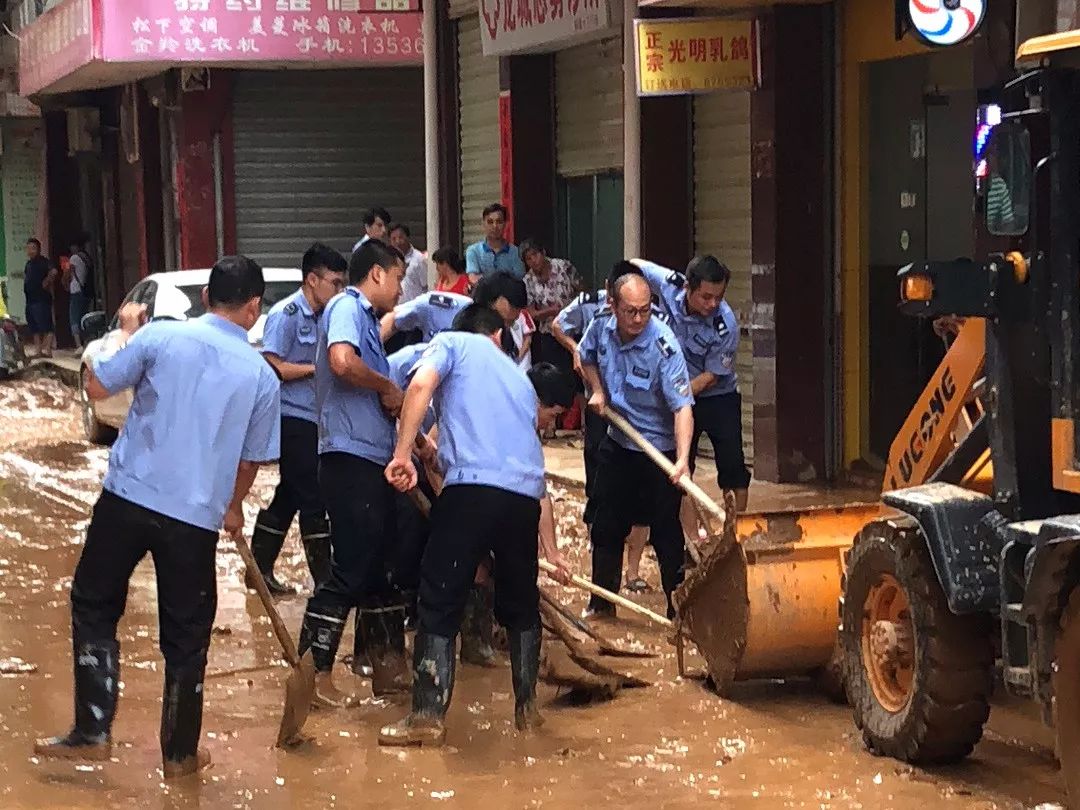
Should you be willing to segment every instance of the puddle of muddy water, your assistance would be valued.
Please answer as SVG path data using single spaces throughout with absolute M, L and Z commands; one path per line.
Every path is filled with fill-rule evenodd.
M 383 750 L 374 743 L 378 728 L 403 714 L 405 702 L 373 701 L 368 687 L 339 667 L 339 678 L 369 699 L 353 710 L 312 714 L 307 730 L 313 741 L 293 751 L 273 750 L 287 669 L 258 600 L 241 586 L 242 566 L 230 542 L 221 542 L 218 558 L 219 603 L 207 677 L 204 740 L 216 763 L 198 778 L 167 786 L 160 781 L 158 738 L 162 668 L 157 639 L 154 574 L 148 560 L 139 566 L 131 583 L 127 613 L 121 624 L 122 694 L 115 730 L 114 762 L 88 766 L 35 762 L 29 753 L 35 736 L 64 731 L 71 718 L 70 616 L 67 595 L 87 513 L 96 496 L 108 452 L 81 442 L 76 408 L 57 397 L 52 381 L 37 381 L 20 393 L 0 391 L 0 403 L 13 403 L 36 414 L 30 432 L 11 442 L 0 406 L 0 527 L 0 661 L 13 663 L 0 677 L 0 808 L 182 808 L 473 807 L 778 808 L 1026 808 L 1063 801 L 1053 765 L 1043 753 L 1018 751 L 998 737 L 982 744 L 970 763 L 930 773 L 866 754 L 851 723 L 849 710 L 829 704 L 805 683 L 740 684 L 729 699 L 719 699 L 696 681 L 677 678 L 674 654 L 662 638 L 636 619 L 605 624 L 606 634 L 657 646 L 664 653 L 651 663 L 654 688 L 625 691 L 609 703 L 574 706 L 545 686 L 539 691 L 548 722 L 538 734 L 523 738 L 513 731 L 510 671 L 459 667 L 446 750 Z M 580 522 L 581 494 L 555 486 L 560 545 L 579 571 L 588 571 L 588 537 Z M 293 530 L 278 566 L 279 577 L 308 589 L 303 553 Z M 287 626 L 298 627 L 305 600 L 301 596 L 279 602 Z M 546 583 L 546 587 L 578 611 L 585 603 L 581 594 Z M 268 499 L 277 477 L 266 469 L 257 479 L 257 498 Z M 659 577 L 649 552 L 643 574 L 656 589 Z M 662 597 L 656 592 L 642 598 L 654 610 L 662 607 Z M 259 504 L 248 503 L 249 526 Z

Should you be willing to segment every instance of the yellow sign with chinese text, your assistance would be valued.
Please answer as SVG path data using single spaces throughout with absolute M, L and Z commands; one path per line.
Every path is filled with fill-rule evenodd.
M 637 88 L 639 96 L 676 95 L 707 92 L 717 90 L 753 90 L 760 84 L 757 26 L 752 20 L 684 18 L 680 19 L 635 19 Z

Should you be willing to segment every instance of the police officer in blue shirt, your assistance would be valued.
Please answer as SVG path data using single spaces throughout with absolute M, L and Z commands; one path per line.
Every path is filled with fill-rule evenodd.
M 280 482 L 269 505 L 257 515 L 251 546 L 259 571 L 247 571 L 249 578 L 261 573 L 271 593 L 280 595 L 294 593 L 275 578 L 273 568 L 293 519 L 299 511 L 300 534 L 308 565 L 316 586 L 329 577 L 330 555 L 329 526 L 318 486 L 318 416 L 315 405 L 315 357 L 318 338 L 318 317 L 329 300 L 344 289 L 348 265 L 342 254 L 324 244 L 316 243 L 305 252 L 302 261 L 303 285 L 299 290 L 277 303 L 269 312 L 265 323 L 262 348 L 263 354 L 281 377 L 281 435 Z
M 155 561 L 160 619 L 160 644 L 166 663 L 160 738 L 166 779 L 189 774 L 209 763 L 209 755 L 199 747 L 203 699 L 203 679 L 216 605 L 216 547 L 222 527 L 242 543 L 243 503 L 260 465 L 278 458 L 280 421 L 279 382 L 273 370 L 248 343 L 247 333 L 260 317 L 264 282 L 261 268 L 248 258 L 227 256 L 213 268 L 203 297 L 209 313 L 189 322 L 157 322 L 145 325 L 145 306 L 130 302 L 119 312 L 120 337 L 93 361 L 87 394 L 97 400 L 133 388 L 131 408 L 109 457 L 109 468 L 89 526 L 71 590 L 75 683 L 75 723 L 68 736 L 39 741 L 34 753 L 47 758 L 109 760 L 119 681 L 117 625 L 124 612 L 130 574 L 148 552 Z
M 404 394 L 389 377 L 389 365 L 379 334 L 378 313 L 391 310 L 397 301 L 405 268 L 400 252 L 372 238 L 353 253 L 349 263 L 349 287 L 327 304 L 322 316 L 316 360 L 316 400 L 319 417 L 319 484 L 330 519 L 332 552 L 331 577 L 319 586 L 307 604 L 298 646 L 301 654 L 311 648 L 316 670 L 316 701 L 327 706 L 346 706 L 350 699 L 333 686 L 332 669 L 350 608 L 357 607 L 373 670 L 372 687 L 377 696 L 399 691 L 407 686 L 407 669 L 404 657 L 404 606 L 389 586 L 388 561 L 395 542 L 394 494 L 381 473 L 393 454 L 396 420 Z
M 396 335 L 402 332 L 415 330 L 421 333 L 421 341 L 426 343 L 440 332 L 450 329 L 456 314 L 474 301 L 470 297 L 450 292 L 426 292 L 409 301 L 398 305 L 390 312 L 383 316 L 380 327 L 381 337 L 384 343 L 388 342 Z
M 541 642 L 537 580 L 538 531 L 547 557 L 566 578 L 567 568 L 554 542 L 554 526 L 540 533 L 541 502 L 546 496 L 544 459 L 537 431 L 573 403 L 573 381 L 550 364 L 540 364 L 527 375 L 499 350 L 502 320 L 488 308 L 476 304 L 459 314 L 454 331 L 437 335 L 415 367 L 406 395 L 394 457 L 386 469 L 386 478 L 403 492 L 417 485 L 417 473 L 411 457 L 413 442 L 429 403 L 434 399 L 440 427 L 439 462 L 444 474 L 444 488 L 432 513 L 432 535 L 423 558 L 418 606 L 418 628 L 414 646 L 412 711 L 402 722 L 383 728 L 378 742 L 385 745 L 441 745 L 445 738 L 444 720 L 453 689 L 455 640 L 476 566 L 485 553 L 494 552 L 498 569 L 495 584 L 495 612 L 508 631 L 517 728 L 523 731 L 542 722 L 534 704 Z
M 613 317 L 593 320 L 578 346 L 584 374 L 591 391 L 589 406 L 600 413 L 607 404 L 622 415 L 659 450 L 672 459 L 676 470 L 670 481 L 626 436 L 611 427 L 600 448 L 594 494 L 596 505 L 591 530 L 593 583 L 609 590 L 618 590 L 624 539 L 642 508 L 647 512 L 651 541 L 658 559 L 669 612 L 673 614 L 671 594 L 682 578 L 683 538 L 679 518 L 681 491 L 673 484 L 687 472 L 693 431 L 692 396 L 686 363 L 672 330 L 651 316 L 651 294 L 647 282 L 639 276 L 625 275 L 616 281 L 612 292 Z M 590 612 L 614 615 L 614 606 L 594 596 L 590 602 Z
M 739 341 L 738 324 L 733 311 L 724 298 L 731 275 L 730 270 L 712 255 L 702 255 L 690 260 L 685 276 L 650 262 L 637 261 L 655 294 L 661 298 L 670 316 L 670 324 L 683 350 L 691 376 L 691 388 L 695 398 L 695 431 L 692 443 L 691 470 L 694 464 L 701 433 L 707 433 L 714 448 L 719 487 L 735 492 L 737 510 L 745 511 L 751 475 L 745 463 L 742 439 L 741 397 L 737 387 L 735 359 Z

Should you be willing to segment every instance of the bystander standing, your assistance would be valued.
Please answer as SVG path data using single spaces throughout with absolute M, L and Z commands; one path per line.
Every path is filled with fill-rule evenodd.
M 26 245 L 27 260 L 24 272 L 24 289 L 26 300 L 26 318 L 28 329 L 32 337 L 35 356 L 42 357 L 51 357 L 54 343 L 53 291 L 58 271 L 46 256 L 42 255 L 41 242 L 36 238 L 30 238 Z

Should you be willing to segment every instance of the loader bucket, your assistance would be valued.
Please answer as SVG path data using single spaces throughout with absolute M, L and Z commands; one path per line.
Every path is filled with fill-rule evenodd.
M 829 665 L 836 647 L 839 601 L 845 553 L 864 524 L 880 514 L 880 503 L 740 515 L 734 531 L 690 574 L 674 596 L 683 633 L 692 640 L 705 660 L 716 689 L 722 693 L 734 680 L 812 674 Z

